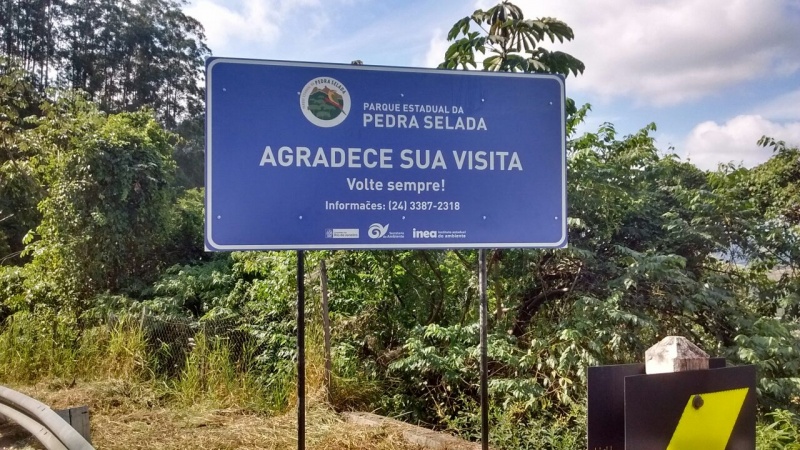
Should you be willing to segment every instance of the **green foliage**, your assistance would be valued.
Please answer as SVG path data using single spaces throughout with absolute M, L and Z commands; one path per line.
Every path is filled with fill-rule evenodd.
M 478 336 L 477 326 L 462 327 L 456 326 L 446 328 L 434 324 L 416 328 L 405 342 L 403 357 L 391 363 L 388 375 L 395 381 L 397 392 L 393 397 L 386 397 L 384 406 L 392 415 L 401 414 L 411 414 L 409 419 L 413 422 L 439 423 L 462 408 L 465 397 L 457 395 L 466 391 L 476 391 L 479 379 L 478 361 L 479 357 L 477 344 Z
M 81 367 L 76 365 L 76 354 L 78 350 L 76 343 L 78 336 L 72 323 L 56 315 L 53 311 L 43 308 L 38 308 L 30 313 L 19 313 L 7 319 L 0 338 L 0 378 L 6 382 L 34 382 L 46 377 L 57 377 L 64 378 L 72 376 Z M 94 352 L 86 348 L 84 352 Z
M 22 68 L 32 74 L 40 91 L 51 85 L 84 91 L 107 112 L 133 111 L 146 106 L 152 108 L 161 122 L 171 130 L 186 118 L 200 114 L 202 94 L 200 79 L 204 59 L 210 52 L 205 44 L 202 24 L 182 12 L 185 2 L 180 0 L 98 0 L 52 1 L 6 0 L 0 10 L 0 55 L 17 60 Z
M 331 288 L 334 293 L 331 298 L 331 315 L 348 319 L 354 326 L 340 330 L 340 336 L 354 342 L 364 343 L 369 335 L 367 350 L 378 354 L 384 349 L 396 347 L 404 338 L 406 333 L 418 324 L 438 323 L 444 325 L 456 323 L 463 324 L 469 322 L 477 301 L 477 288 L 472 271 L 477 260 L 475 252 L 461 251 L 442 252 L 425 251 L 335 252 L 328 259 L 331 269 L 329 274 Z
M 177 199 L 170 214 L 168 227 L 169 235 L 165 239 L 163 252 L 166 260 L 182 264 L 195 263 L 209 258 L 204 249 L 204 193 L 202 189 L 189 189 L 182 192 Z
M 233 272 L 238 279 L 236 285 L 229 295 L 230 304 L 217 308 L 213 313 L 221 315 L 235 312 L 241 315 L 243 321 L 242 328 L 255 340 L 258 350 L 254 360 L 260 382 L 268 390 L 277 393 L 271 402 L 276 405 L 288 405 L 288 396 L 294 383 L 297 339 L 295 318 L 296 292 L 295 288 L 296 280 L 296 255 L 290 252 L 256 252 L 252 253 L 234 253 L 232 257 L 234 261 Z
M 765 420 L 758 424 L 756 428 L 756 448 L 763 450 L 800 450 L 800 419 L 797 415 L 785 410 L 776 410 L 767 414 Z
M 246 346 L 243 352 L 237 355 L 231 353 L 229 344 L 223 339 L 210 337 L 200 332 L 194 338 L 194 347 L 187 356 L 187 360 L 183 370 L 173 386 L 175 398 L 181 404 L 188 406 L 203 402 L 208 402 L 221 409 L 235 407 L 263 411 L 278 410 L 284 406 L 280 404 L 272 404 L 265 402 L 267 398 L 250 369 L 252 365 L 252 347 Z
M 549 50 L 540 45 L 543 40 L 548 39 L 553 43 L 573 40 L 574 36 L 572 29 L 565 23 L 557 19 L 545 17 L 533 20 L 526 20 L 520 8 L 506 0 L 485 11 L 479 10 L 455 23 L 448 34 L 448 41 L 454 41 L 445 53 L 445 60 L 439 67 L 448 69 L 476 67 L 475 53 L 489 54 L 482 62 L 482 70 L 519 72 L 557 73 L 565 75 L 582 73 L 585 67 L 583 63 L 567 53 Z M 478 26 L 481 31 L 470 31 L 473 24 Z
M 585 412 L 581 412 L 585 393 L 585 367 L 593 362 L 592 357 L 573 340 L 578 337 L 566 331 L 549 339 L 533 340 L 528 348 L 521 348 L 517 340 L 506 334 L 489 335 L 490 378 L 489 382 L 491 442 L 499 448 L 578 448 L 585 436 Z M 439 425 L 472 439 L 479 439 L 480 410 L 477 394 L 479 387 L 479 352 L 477 323 L 464 327 L 457 326 L 445 328 L 435 325 L 417 328 L 404 346 L 404 356 L 390 365 L 389 378 L 392 382 L 392 396 L 384 398 L 382 404 L 387 413 L 394 415 L 407 414 L 408 420 Z
M 509 410 L 495 404 L 490 404 L 490 441 L 495 448 L 513 450 L 568 450 L 586 448 L 586 411 L 584 406 L 577 406 L 572 410 L 558 417 L 539 419 L 530 419 L 522 410 Z M 464 430 L 479 430 L 476 413 L 472 425 Z M 472 440 L 478 440 L 479 436 L 475 433 Z
M 758 143 L 764 146 L 772 147 L 775 154 L 772 158 L 754 170 L 750 191 L 753 198 L 766 214 L 774 217 L 781 216 L 796 224 L 800 222 L 800 149 L 789 147 L 783 142 L 764 136 Z
M 6 319 L 0 330 L 0 382 L 32 384 L 40 380 L 57 379 L 98 379 L 108 377 L 120 377 L 133 380 L 138 380 L 148 376 L 149 357 L 146 352 L 143 336 L 139 330 L 121 322 L 113 326 L 99 326 L 81 330 L 72 316 L 62 314 L 46 307 L 38 307 L 30 312 L 19 312 Z
M 185 353 L 181 371 L 172 378 L 159 367 L 159 352 L 166 349 L 153 350 L 149 343 L 151 330 L 145 330 L 138 318 L 126 316 L 111 323 L 101 323 L 81 329 L 71 315 L 65 315 L 50 309 L 38 307 L 32 312 L 19 312 L 10 317 L 0 327 L 0 384 L 34 384 L 42 380 L 62 380 L 73 384 L 78 380 L 84 381 L 114 379 L 130 382 L 151 382 L 168 387 L 163 394 L 178 404 L 188 406 L 199 403 L 207 403 L 217 408 L 244 408 L 259 412 L 277 412 L 286 406 L 286 398 L 294 384 L 288 384 L 281 390 L 260 384 L 253 369 L 255 347 L 248 341 L 237 342 L 209 327 L 193 336 L 191 352 Z
M 36 129 L 32 139 L 48 158 L 44 162 L 42 171 L 45 184 L 49 186 L 49 195 L 38 205 L 43 219 L 36 229 L 36 238 L 27 249 L 33 258 L 27 283 L 32 292 L 48 292 L 42 300 L 83 310 L 93 296 L 108 290 L 116 291 L 151 279 L 162 264 L 161 259 L 152 256 L 163 246 L 166 237 L 164 227 L 168 220 L 173 194 L 171 187 L 174 165 L 171 155 L 170 137 L 147 112 L 127 113 L 107 116 L 79 97 L 68 97 L 47 107 L 47 115 Z
M 735 337 L 736 346 L 728 351 L 735 352 L 734 358 L 744 363 L 753 364 L 757 366 L 760 378 L 758 384 L 760 406 L 765 409 L 790 409 L 797 413 L 800 409 L 795 401 L 787 402 L 787 399 L 795 399 L 800 398 L 800 345 L 796 336 L 799 328 L 797 323 L 786 323 L 778 319 L 766 318 L 758 318 L 742 330 L 742 334 Z
M 0 300 L 2 300 L 0 308 L 4 307 L 13 310 L 21 309 L 28 305 L 27 292 L 24 286 L 24 269 L 13 266 L 0 266 Z M 0 319 L 1 324 L 3 319 Z
M 232 273 L 231 262 L 228 258 L 221 257 L 202 264 L 191 266 L 174 266 L 165 271 L 164 275 L 154 284 L 153 289 L 154 297 L 143 302 L 152 313 L 168 316 L 183 316 L 188 315 L 199 318 L 204 316 L 215 308 L 225 308 L 228 295 L 233 288 L 235 283 Z
M 278 412 L 292 404 L 296 377 L 296 253 L 254 252 L 210 256 L 203 252 L 203 198 L 202 185 L 203 128 L 198 77 L 205 49 L 201 28 L 173 0 L 38 2 L 11 0 L 0 6 L 0 52 L 14 61 L 0 60 L 0 334 L 0 381 L 32 382 L 45 378 L 108 376 L 149 378 L 170 386 L 170 395 L 185 405 L 207 400 L 216 405 Z M 584 445 L 586 370 L 591 365 L 641 361 L 645 349 L 666 335 L 682 335 L 734 364 L 756 364 L 763 424 L 759 426 L 759 444 L 766 448 L 796 448 L 800 391 L 800 227 L 800 153 L 777 139 L 761 139 L 776 152 L 770 161 L 752 170 L 730 165 L 708 173 L 656 149 L 653 124 L 621 137 L 611 123 L 579 136 L 575 131 L 591 107 L 569 104 L 567 121 L 570 213 L 568 249 L 489 251 L 491 441 L 500 448 L 578 448 Z M 331 401 L 336 407 L 375 410 L 478 438 L 478 352 L 476 251 L 403 251 L 306 252 L 309 381 L 319 386 L 321 362 L 317 264 L 324 258 L 328 266 L 334 356 Z M 585 65 L 573 57 L 541 46 L 575 38 L 572 29 L 556 18 L 526 19 L 518 7 L 506 1 L 458 21 L 447 36 L 452 43 L 441 67 L 578 75 Z M 110 318 L 145 311 L 160 317 L 136 324 L 97 325 Z M 52 94 L 58 101 L 42 101 L 45 84 L 84 88 L 85 94 L 63 91 Z M 165 131 L 157 121 L 181 134 L 182 139 Z M 233 331 L 217 333 L 221 320 Z M 28 255 L 16 259 L 24 240 Z M 248 345 L 232 344 L 234 334 Z
M 38 103 L 38 97 L 35 93 L 32 81 L 24 71 L 10 60 L 0 57 L 0 265 L 21 262 L 18 256 L 23 247 L 22 238 L 40 220 L 36 205 L 43 195 L 41 188 L 35 177 L 35 169 L 29 162 L 30 153 L 20 137 L 29 126 L 27 115 L 35 113 L 34 104 Z
M 399 392 L 384 407 L 397 414 L 396 407 L 406 408 L 410 405 L 417 406 L 412 419 L 432 423 L 449 423 L 455 420 L 477 400 L 479 380 L 478 326 L 473 324 L 466 327 L 455 326 L 446 328 L 435 325 L 418 328 L 405 343 L 403 357 L 393 362 L 389 368 L 389 374 Z M 523 348 L 513 336 L 505 334 L 491 334 L 489 340 L 490 380 L 489 388 L 492 401 L 504 410 L 526 412 L 528 419 L 543 415 L 557 417 L 581 403 L 585 393 L 585 367 L 593 363 L 594 359 L 578 340 L 573 330 L 564 330 L 560 335 L 544 339 L 533 339 Z
M 176 185 L 187 189 L 203 187 L 205 178 L 205 113 L 199 112 L 193 116 L 181 121 L 175 131 L 181 138 L 175 146 L 174 157 L 178 167 L 176 178 Z
M 373 410 L 375 405 L 378 405 L 385 394 L 383 385 L 376 371 L 376 364 L 370 360 L 360 358 L 358 350 L 352 343 L 345 341 L 336 344 L 332 349 L 332 383 L 329 396 L 331 404 L 336 410 L 355 411 Z
M 751 175 L 737 193 L 742 197 L 750 198 L 756 211 L 767 220 L 754 244 L 759 246 L 765 243 L 774 251 L 770 253 L 759 255 L 766 266 L 783 274 L 796 274 L 800 268 L 800 149 L 788 147 L 784 142 L 765 137 L 759 142 L 773 148 L 775 154 L 771 159 L 753 170 Z M 791 275 L 782 280 L 782 286 L 791 290 Z M 797 310 L 796 305 L 792 311 Z
M 35 76 L 41 86 L 46 86 L 50 68 L 50 62 L 55 54 L 55 39 L 57 32 L 53 24 L 58 15 L 57 10 L 62 1 L 5 0 L 0 8 L 0 56 L 18 60 L 21 68 Z

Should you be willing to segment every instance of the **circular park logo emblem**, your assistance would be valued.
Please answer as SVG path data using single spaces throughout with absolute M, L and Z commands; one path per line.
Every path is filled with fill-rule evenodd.
M 329 77 L 318 77 L 308 82 L 300 93 L 300 106 L 305 118 L 315 125 L 326 128 L 337 126 L 345 120 L 350 110 L 351 105 L 350 94 L 343 84 L 337 80 Z

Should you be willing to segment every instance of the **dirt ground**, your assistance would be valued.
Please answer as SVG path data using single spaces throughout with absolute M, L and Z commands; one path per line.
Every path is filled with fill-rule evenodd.
M 91 441 L 98 450 L 232 449 L 297 449 L 296 410 L 283 415 L 270 417 L 236 409 L 212 409 L 199 404 L 184 408 L 176 408 L 165 400 L 164 396 L 151 386 L 123 381 L 105 381 L 92 383 L 51 383 L 28 387 L 12 387 L 56 409 L 88 405 L 91 418 Z M 306 423 L 306 445 L 308 449 L 330 450 L 347 449 L 386 450 L 403 450 L 420 449 L 404 442 L 399 430 L 386 428 L 366 428 L 346 422 L 323 403 L 311 401 L 308 409 Z M 0 448 L 17 449 L 40 449 L 36 442 L 16 436 L 3 435 L 0 427 Z

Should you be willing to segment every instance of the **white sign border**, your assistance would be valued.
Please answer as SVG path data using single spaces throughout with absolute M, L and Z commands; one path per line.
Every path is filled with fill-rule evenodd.
M 333 250 L 348 249 L 352 250 L 452 249 L 530 248 L 559 248 L 563 246 L 568 237 L 566 185 L 567 181 L 566 160 L 566 120 L 565 107 L 566 100 L 564 78 L 553 74 L 540 74 L 449 70 L 405 67 L 375 66 L 271 60 L 263 60 L 221 57 L 211 57 L 206 67 L 206 113 L 205 128 L 206 132 L 205 149 L 206 153 L 205 182 L 205 246 L 208 251 L 279 250 Z M 472 76 L 542 78 L 554 80 L 560 84 L 562 97 L 561 108 L 561 128 L 562 200 L 561 216 L 562 224 L 562 236 L 557 242 L 543 243 L 474 243 L 452 244 L 443 243 L 399 244 L 323 244 L 301 245 L 269 245 L 251 244 L 221 245 L 213 242 L 212 225 L 213 219 L 212 196 L 212 108 L 213 94 L 212 87 L 213 67 L 220 63 L 224 63 L 329 69 L 341 69 L 375 71 L 385 72 L 428 73 L 444 74 L 456 76 Z

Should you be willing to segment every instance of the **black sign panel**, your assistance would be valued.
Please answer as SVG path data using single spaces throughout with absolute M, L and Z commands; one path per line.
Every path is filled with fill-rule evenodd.
M 751 450 L 755 448 L 756 380 L 755 366 L 738 367 L 625 377 L 625 442 L 628 449 L 645 450 L 663 450 L 668 447 L 672 450 Z
M 624 390 L 626 377 L 645 374 L 645 364 L 641 363 L 630 364 L 588 367 L 588 450 L 625 450 L 625 399 Z M 725 367 L 725 358 L 709 358 L 709 367 L 712 369 Z
M 625 422 L 624 399 L 625 376 L 641 375 L 645 373 L 645 364 L 634 364 L 588 367 L 588 450 L 625 450 Z

